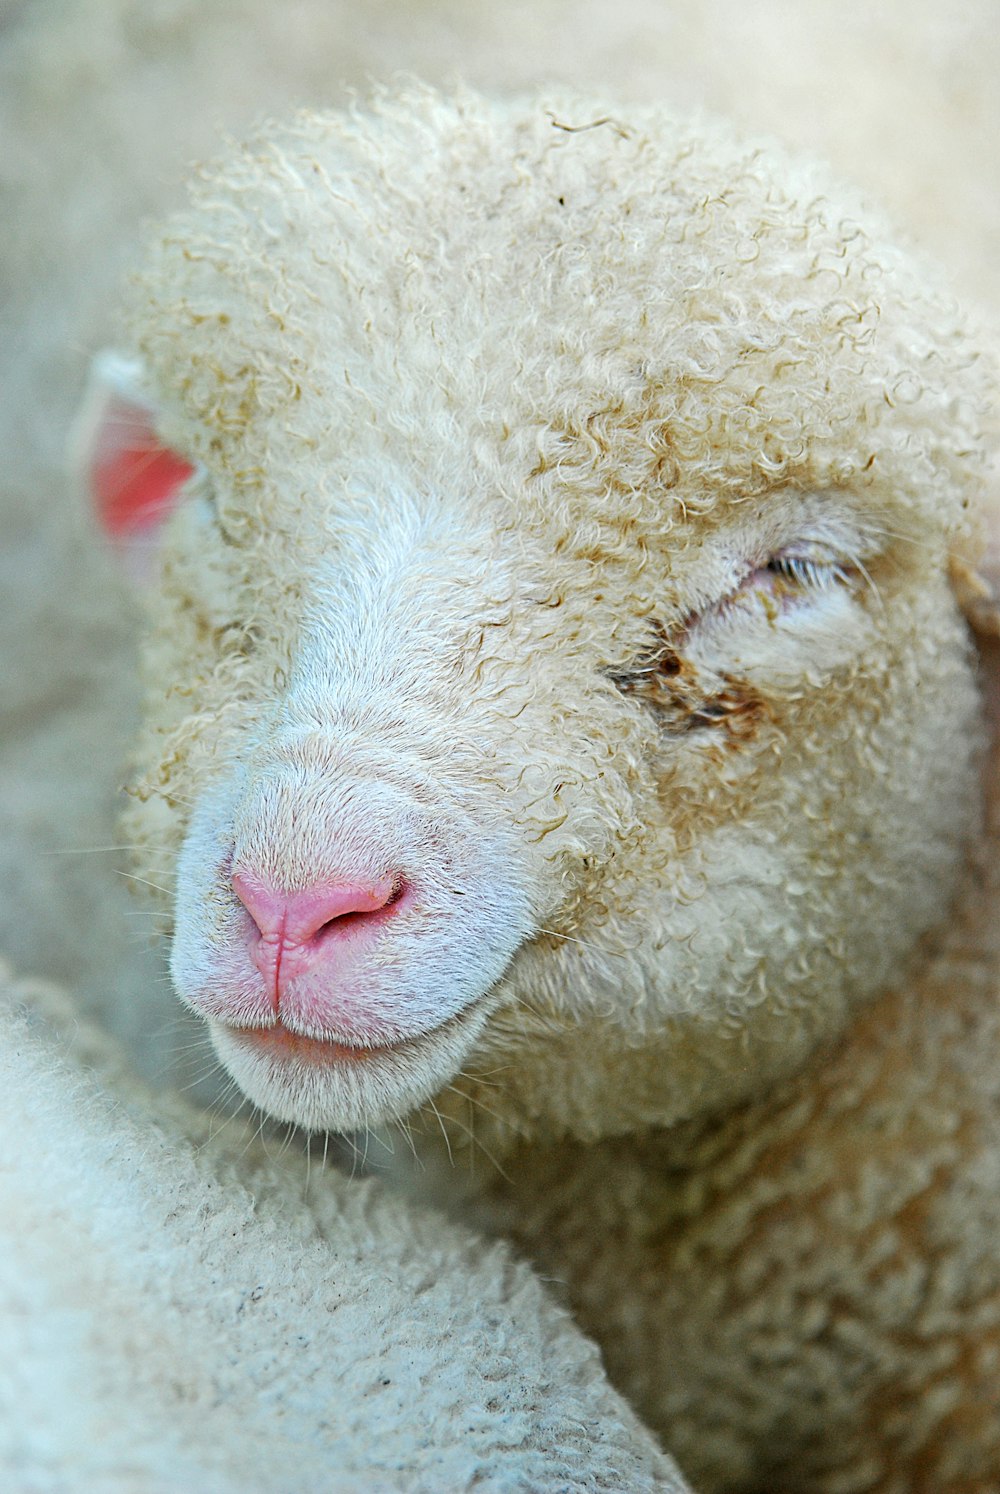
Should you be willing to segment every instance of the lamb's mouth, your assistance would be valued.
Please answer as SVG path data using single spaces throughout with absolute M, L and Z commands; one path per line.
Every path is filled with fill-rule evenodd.
M 429 1099 L 464 1067 L 488 1016 L 487 1002 L 477 1000 L 433 1029 L 391 1043 L 364 1047 L 295 1033 L 284 1025 L 240 1027 L 209 1018 L 208 1023 L 216 1054 L 250 1101 L 274 1118 L 314 1130 L 351 1131 L 406 1117 Z
M 364 1046 L 347 1044 L 331 1038 L 319 1038 L 298 1033 L 287 1027 L 280 1020 L 268 1027 L 240 1027 L 225 1023 L 212 1023 L 213 1027 L 221 1028 L 235 1044 L 244 1044 L 261 1057 L 269 1056 L 279 1060 L 295 1060 L 309 1064 L 325 1066 L 338 1063 L 358 1063 L 401 1052 L 411 1047 L 419 1038 L 405 1038 L 392 1043 L 381 1043 Z M 418 1037 L 430 1037 L 431 1032 Z

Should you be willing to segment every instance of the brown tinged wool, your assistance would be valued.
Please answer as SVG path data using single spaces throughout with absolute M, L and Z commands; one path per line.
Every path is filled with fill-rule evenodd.
M 874 1002 L 837 1047 L 816 1057 L 796 1080 L 711 1126 L 589 1144 L 527 1146 L 503 1157 L 504 1178 L 478 1159 L 471 1218 L 516 1242 L 601 1344 L 612 1379 L 664 1438 L 696 1488 L 908 1494 L 989 1494 L 1000 1486 L 1000 1018 L 997 960 L 990 910 L 999 891 L 995 870 L 975 921 L 954 930 L 919 982 Z M 446 1174 L 441 1198 L 456 1182 Z
M 1000 939 L 995 913 L 1000 891 L 1000 748 L 987 761 L 987 833 L 967 866 L 956 913 L 945 933 L 923 941 L 910 981 L 872 1003 L 838 1043 L 822 1048 L 796 1078 L 720 1120 L 605 1142 L 525 1146 L 503 1156 L 503 1176 L 480 1161 L 464 1183 L 466 1218 L 516 1241 L 602 1345 L 609 1371 L 650 1424 L 660 1429 L 696 1487 L 841 1494 L 993 1494 L 1000 1486 Z M 999 659 L 993 611 L 980 649 L 995 731 Z M 441 1201 L 455 1194 L 455 1174 L 439 1178 Z

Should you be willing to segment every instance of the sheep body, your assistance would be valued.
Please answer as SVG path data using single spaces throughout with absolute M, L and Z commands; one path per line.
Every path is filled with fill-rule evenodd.
M 172 1099 L 153 1100 L 104 1041 L 82 1028 L 61 993 L 3 972 L 0 1005 L 2 1088 L 6 1140 L 0 1174 L 4 1247 L 0 1255 L 0 1310 L 5 1352 L 0 1387 L 0 1474 L 5 1488 L 38 1494 L 60 1491 L 287 1491 L 323 1488 L 334 1494 L 379 1490 L 682 1490 L 683 1482 L 604 1380 L 596 1352 L 509 1253 L 387 1195 L 377 1183 L 330 1176 L 308 1195 L 304 1159 L 286 1156 L 280 1166 L 242 1135 L 216 1135 L 209 1119 Z M 103 1083 L 86 1073 L 80 1059 L 101 1064 Z M 48 1017 L 69 1036 L 57 1040 Z

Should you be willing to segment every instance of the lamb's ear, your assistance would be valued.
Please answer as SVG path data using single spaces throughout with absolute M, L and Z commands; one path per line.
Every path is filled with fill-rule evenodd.
M 970 549 L 953 554 L 949 568 L 952 587 L 958 603 L 975 635 L 980 639 L 1000 639 L 1000 477 L 998 477 L 988 500 L 980 514 L 979 521 Z
M 1000 503 L 993 502 L 983 514 L 978 535 L 979 546 L 974 558 L 962 554 L 953 556 L 950 563 L 950 577 L 954 593 L 976 639 L 980 661 L 980 683 L 993 742 L 1000 743 Z
M 189 461 L 163 444 L 156 432 L 155 411 L 143 392 L 141 365 L 112 351 L 105 351 L 95 356 L 75 431 L 72 458 L 81 485 L 100 524 L 135 578 L 145 574 L 161 525 L 176 504 L 180 491 L 195 469 Z
M 959 557 L 952 557 L 949 568 L 951 583 L 958 603 L 974 633 L 980 638 L 1000 638 L 1000 549 L 988 550 L 974 565 Z

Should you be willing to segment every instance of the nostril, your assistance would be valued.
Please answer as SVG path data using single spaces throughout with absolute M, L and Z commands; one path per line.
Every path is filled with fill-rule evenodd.
M 388 895 L 384 895 L 381 882 L 372 893 L 365 889 L 356 896 L 352 891 L 346 896 L 338 898 L 336 911 L 311 933 L 304 937 L 314 940 L 320 940 L 329 932 L 341 932 L 357 923 L 369 921 L 374 914 L 388 913 L 403 896 L 407 885 L 401 878 L 391 879 L 388 885 Z M 347 892 L 347 889 L 338 889 L 338 892 Z
M 276 889 L 252 872 L 239 869 L 233 871 L 231 880 L 235 892 L 264 940 L 304 946 L 338 932 L 347 932 L 349 928 L 395 906 L 403 895 L 406 885 L 402 877 L 326 882 L 291 893 Z

